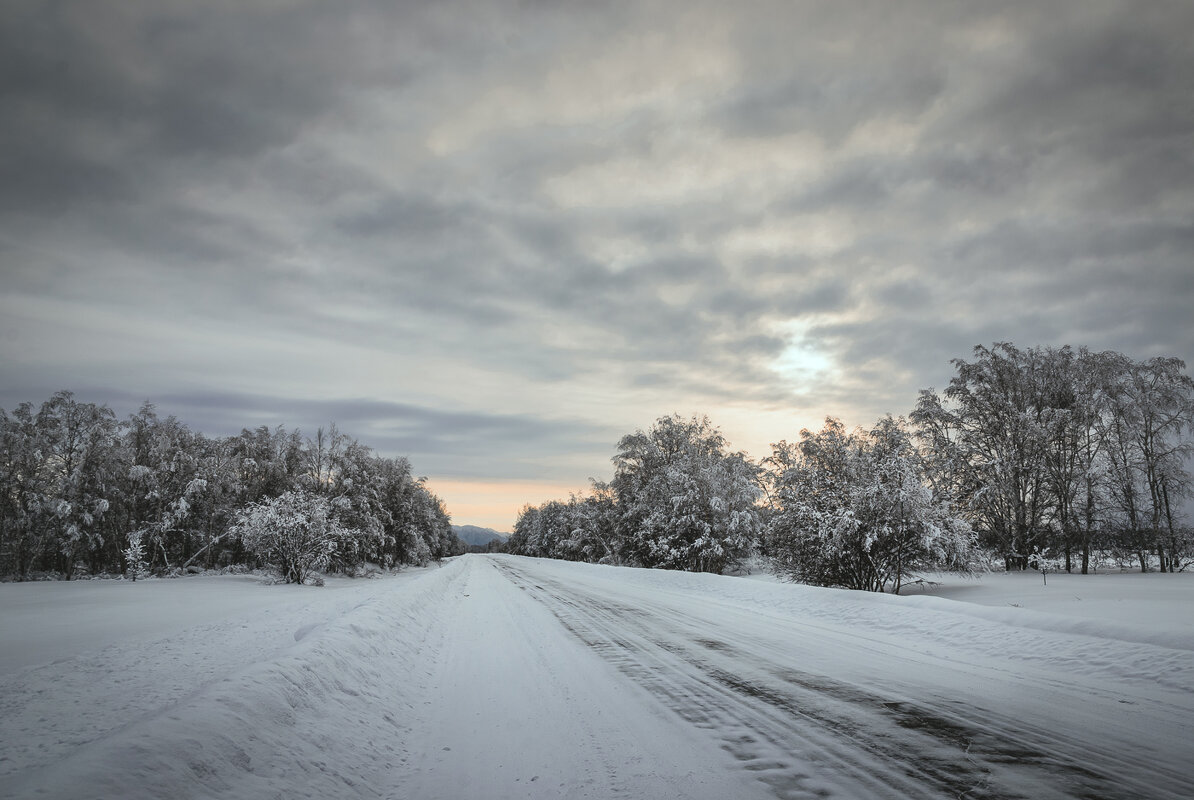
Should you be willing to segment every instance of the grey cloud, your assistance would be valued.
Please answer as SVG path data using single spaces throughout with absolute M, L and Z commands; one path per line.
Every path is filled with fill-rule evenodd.
M 979 343 L 1071 344 L 1194 357 L 1194 336 L 1188 323 L 1194 204 L 1194 57 L 1186 40 L 1194 19 L 1189 3 L 1011 4 L 778 3 L 768 9 L 720 4 L 311 3 L 286 4 L 12 3 L 0 24 L 0 89 L 7 117 L 0 135 L 0 252 L 5 290 L 128 315 L 186 319 L 195 341 L 223 326 L 246 332 L 238 359 L 257 360 L 253 333 L 423 354 L 427 361 L 489 371 L 544 405 L 501 414 L 463 387 L 436 387 L 445 409 L 273 397 L 160 395 L 206 424 L 279 414 L 304 427 L 334 418 L 362 438 L 447 468 L 502 470 L 500 452 L 514 450 L 524 472 L 614 432 L 602 422 L 564 419 L 570 382 L 606 368 L 614 391 L 691 403 L 747 403 L 870 416 L 914 403 L 916 389 L 948 379 L 948 361 Z M 620 201 L 560 206 L 546 192 L 551 179 L 641 162 L 646 185 L 669 140 L 699 168 L 707 153 L 738 151 L 799 131 L 820 137 L 826 159 L 808 177 L 771 190 L 731 179 L 715 190 L 659 201 L 630 184 Z M 563 119 L 549 103 L 598 96 L 599 85 L 553 86 L 587 60 L 654 33 L 665 49 L 695 28 L 718 33 L 729 75 L 712 90 Z M 849 221 L 849 241 L 721 260 L 726 236 L 824 213 Z M 5 386 L 53 391 L 83 377 L 49 319 L 44 329 L 0 342 L 0 355 L 36 352 L 38 367 L 0 368 Z M 794 386 L 771 367 L 787 345 L 778 332 L 792 320 L 836 367 L 816 386 Z M 851 141 L 850 136 L 885 121 L 908 125 L 907 142 Z M 432 134 L 460 116 L 478 129 L 452 148 L 433 149 Z M 531 106 L 530 122 L 503 117 L 509 95 Z M 600 244 L 625 244 L 629 263 L 604 264 Z M 995 33 L 987 51 L 961 41 L 987 28 Z
M 383 236 L 408 241 L 412 238 L 434 240 L 458 231 L 467 224 L 473 213 L 471 209 L 460 205 L 447 205 L 437 202 L 432 198 L 408 194 L 394 194 L 380 197 L 376 203 L 356 212 L 342 215 L 333 221 L 333 225 L 347 237 L 366 237 Z
M 882 302 L 884 306 L 890 309 L 915 309 L 919 307 L 933 307 L 934 290 L 932 286 L 918 277 L 897 275 L 891 280 L 875 289 L 874 294 L 876 298 Z
M 1174 32 L 1194 22 L 1194 11 L 1185 3 L 1158 3 L 1145 10 L 1133 4 L 1116 4 L 1110 13 L 1092 14 L 1081 4 L 1065 8 L 1062 13 L 1038 19 L 1033 31 L 1024 37 L 1024 55 L 1008 75 L 991 75 L 990 104 L 975 109 L 971 122 L 993 134 L 1008 132 L 1019 138 L 1044 136 L 1052 134 L 1075 135 L 1078 140 L 1098 141 L 1107 136 L 1150 136 L 1189 129 L 1190 109 L 1157 101 L 1179 97 L 1191 85 L 1188 71 L 1183 68 L 1190 57 L 1188 45 Z M 985 123 L 976 116 L 981 111 L 993 115 Z
M 799 131 L 811 132 L 830 142 L 840 142 L 864 121 L 887 115 L 915 116 L 923 112 L 945 89 L 945 80 L 942 68 L 927 57 L 896 56 L 893 63 L 867 65 L 866 54 L 851 52 L 840 57 L 840 61 L 819 62 L 815 69 L 808 69 L 809 64 L 797 58 L 791 66 L 792 75 L 785 75 L 762 84 L 742 95 L 733 98 L 714 113 L 713 120 L 719 127 L 739 136 L 771 136 Z M 858 69 L 856 59 L 861 55 L 864 68 Z

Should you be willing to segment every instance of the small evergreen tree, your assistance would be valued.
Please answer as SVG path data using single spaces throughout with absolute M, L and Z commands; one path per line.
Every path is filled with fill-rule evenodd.
M 148 576 L 148 565 L 145 558 L 145 545 L 143 539 L 143 531 L 138 530 L 129 533 L 129 545 L 123 552 L 126 565 L 126 574 L 132 581 Z

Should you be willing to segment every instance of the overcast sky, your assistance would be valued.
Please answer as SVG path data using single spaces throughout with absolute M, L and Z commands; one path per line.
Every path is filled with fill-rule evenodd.
M 1075 345 L 1194 359 L 1194 2 L 1166 2 L 670 2 L 136 2 L 4 0 L 0 34 L 0 404 L 39 403 L 61 388 L 127 416 L 145 399 L 209 435 L 274 423 L 310 431 L 330 421 L 386 455 L 406 455 L 446 500 L 455 520 L 510 530 L 517 509 L 609 477 L 616 439 L 666 413 L 705 413 L 754 458 L 832 413 L 853 426 L 910 410 L 920 387 L 942 387 L 975 344 Z

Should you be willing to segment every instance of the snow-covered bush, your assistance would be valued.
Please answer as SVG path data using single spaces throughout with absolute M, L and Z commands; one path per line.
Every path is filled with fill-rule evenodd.
M 294 490 L 249 506 L 238 514 L 233 529 L 246 548 L 266 562 L 275 564 L 287 583 L 303 583 L 310 572 L 324 568 L 338 548 L 351 534 L 333 517 L 328 499 L 304 490 Z
M 956 516 L 948 503 L 933 496 L 922 477 L 905 423 L 889 416 L 881 420 L 871 431 L 846 432 L 840 420 L 829 418 L 821 432 L 803 431 L 800 444 L 778 443 L 770 460 L 774 512 L 769 522 L 767 547 L 778 573 L 809 584 L 879 591 L 889 587 L 895 592 L 919 570 L 970 572 L 977 558 L 975 535 L 968 524 Z

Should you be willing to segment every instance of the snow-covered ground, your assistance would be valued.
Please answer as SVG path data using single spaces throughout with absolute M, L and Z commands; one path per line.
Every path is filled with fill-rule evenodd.
M 175 580 L 0 585 L 0 797 L 720 798 L 787 797 L 1188 797 L 1194 730 L 1194 575 L 1048 575 L 989 575 L 977 582 L 943 576 L 941 585 L 896 598 L 720 576 L 616 568 L 474 554 L 431 568 L 371 581 L 332 580 L 327 587 L 262 586 L 250 577 L 200 577 Z

